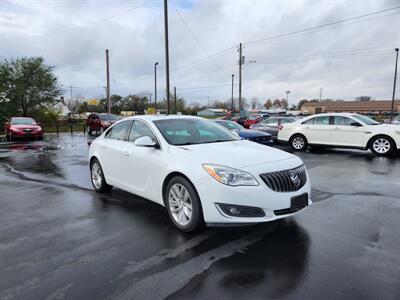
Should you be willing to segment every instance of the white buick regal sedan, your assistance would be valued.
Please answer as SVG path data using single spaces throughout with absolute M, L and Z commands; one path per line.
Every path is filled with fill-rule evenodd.
M 314 145 L 330 147 L 352 148 L 365 150 L 370 149 L 376 156 L 388 156 L 398 149 L 400 150 L 400 126 L 391 124 L 381 124 L 366 116 L 354 113 L 325 113 L 311 116 L 283 126 L 278 133 L 278 140 L 281 142 L 289 143 L 294 150 L 301 151 L 306 149 L 308 145 Z
M 89 152 L 91 179 L 96 192 L 107 192 L 114 186 L 165 206 L 173 223 L 178 229 L 188 232 L 200 228 L 204 223 L 210 226 L 221 225 L 236 225 L 251 224 L 270 221 L 289 216 L 311 204 L 310 195 L 310 181 L 304 164 L 298 157 L 285 152 L 249 141 L 239 139 L 235 134 L 213 122 L 197 117 L 169 115 L 171 116 L 136 116 L 121 120 L 108 129 L 91 144 Z

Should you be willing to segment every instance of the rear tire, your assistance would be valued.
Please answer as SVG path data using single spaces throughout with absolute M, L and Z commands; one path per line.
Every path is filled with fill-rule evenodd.
M 373 153 L 377 156 L 390 156 L 393 152 L 395 148 L 395 143 L 390 137 L 382 135 L 380 136 L 373 137 L 370 143 L 370 148 Z
M 191 232 L 199 230 L 203 226 L 204 222 L 201 203 L 197 193 L 193 185 L 185 178 L 177 175 L 170 180 L 165 191 L 164 198 L 167 211 L 172 222 L 178 229 L 184 232 Z
M 105 193 L 110 191 L 113 187 L 113 186 L 107 184 L 104 175 L 100 162 L 96 159 L 92 159 L 90 166 L 91 174 L 91 181 L 94 188 L 96 192 L 101 193 Z
M 307 149 L 308 143 L 307 139 L 302 135 L 300 134 L 296 134 L 290 138 L 290 145 L 293 150 L 298 151 L 303 151 Z

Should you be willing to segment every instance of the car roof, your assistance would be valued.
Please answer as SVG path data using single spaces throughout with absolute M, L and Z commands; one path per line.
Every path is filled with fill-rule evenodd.
M 321 113 L 319 114 L 315 114 L 311 116 L 351 116 L 356 114 L 358 113 Z
M 207 120 L 204 118 L 199 117 L 195 116 L 181 115 L 136 115 L 138 116 L 133 116 L 124 118 L 123 120 L 130 120 L 141 119 L 147 121 L 170 120 L 171 119 L 200 119 Z

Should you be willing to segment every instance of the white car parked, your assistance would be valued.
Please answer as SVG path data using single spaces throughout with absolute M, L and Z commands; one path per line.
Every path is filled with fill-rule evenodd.
M 387 156 L 397 149 L 400 149 L 400 125 L 381 124 L 368 117 L 359 114 L 351 113 L 325 113 L 307 117 L 289 124 L 285 124 L 278 134 L 278 141 L 289 143 L 294 150 L 301 151 L 306 149 L 308 145 L 316 145 L 338 147 L 356 148 L 365 150 L 370 149 L 375 155 L 382 156 Z
M 92 184 L 97 192 L 107 192 L 114 186 L 166 206 L 169 216 L 176 227 L 184 231 L 192 231 L 199 228 L 204 222 L 209 225 L 222 224 L 244 224 L 266 222 L 289 216 L 311 204 L 310 195 L 310 180 L 303 162 L 292 154 L 244 140 L 239 140 L 237 136 L 221 126 L 202 118 L 185 116 L 136 116 L 123 119 L 112 126 L 91 143 L 89 154 Z

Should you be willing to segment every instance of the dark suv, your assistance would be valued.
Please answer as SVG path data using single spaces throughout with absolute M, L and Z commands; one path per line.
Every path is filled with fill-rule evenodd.
M 86 121 L 87 129 L 89 134 L 93 134 L 91 133 L 95 131 L 99 133 L 100 133 L 119 120 L 118 117 L 112 114 L 102 113 L 100 114 L 94 113 L 89 115 Z

